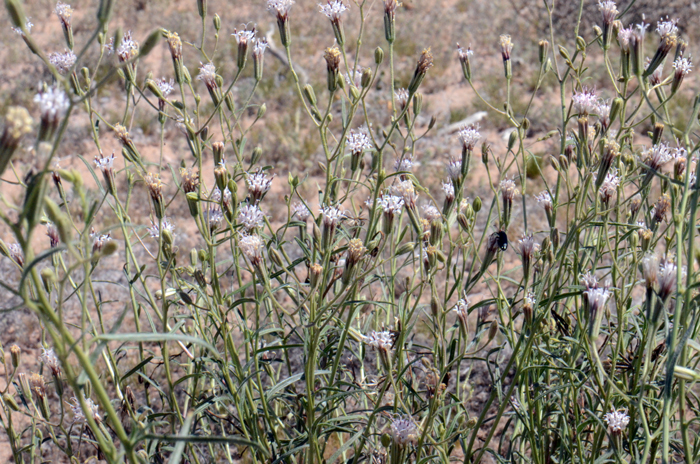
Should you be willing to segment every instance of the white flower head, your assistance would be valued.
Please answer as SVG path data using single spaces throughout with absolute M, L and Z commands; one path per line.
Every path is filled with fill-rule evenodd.
M 267 10 L 272 12 L 280 18 L 287 18 L 291 7 L 296 3 L 292 0 L 267 0 Z
M 574 110 L 581 115 L 587 115 L 590 113 L 595 113 L 598 103 L 598 99 L 595 93 L 595 91 L 586 87 L 583 87 L 580 92 L 574 93 L 573 98 Z
M 34 102 L 38 103 L 42 114 L 42 119 L 59 119 L 64 116 L 70 104 L 69 98 L 66 94 L 58 85 L 55 85 L 50 87 L 42 88 L 34 98 Z
M 365 151 L 372 149 L 372 143 L 370 138 L 366 127 L 363 127 L 356 130 L 351 128 L 346 138 L 346 144 L 351 153 L 358 155 Z
M 159 90 L 163 96 L 163 97 L 167 97 L 174 89 L 174 80 L 163 77 L 159 80 L 156 81 L 156 85 Z
M 667 144 L 661 142 L 642 152 L 642 156 L 645 162 L 649 167 L 651 169 L 655 171 L 662 167 L 666 163 L 671 160 L 672 156 L 671 151 Z
M 250 261 L 253 266 L 258 266 L 262 261 L 262 252 L 265 246 L 263 240 L 257 235 L 244 235 L 239 240 L 239 248 L 246 258 Z
M 406 106 L 408 104 L 409 94 L 408 90 L 404 88 L 400 88 L 400 89 L 395 90 L 395 99 L 398 107 L 403 110 Z
M 378 198 L 377 203 L 384 213 L 385 214 L 394 215 L 398 215 L 404 205 L 404 201 L 402 197 L 394 195 L 389 194 L 385 194 Z
M 413 162 L 411 158 L 407 156 L 403 156 L 396 159 L 394 163 L 394 168 L 396 172 L 411 172 L 413 167 Z
M 29 34 L 30 32 L 31 34 L 31 30 L 34 25 L 30 20 L 30 18 L 27 18 L 25 24 L 25 28 Z M 20 27 L 11 27 L 11 30 L 16 34 L 24 37 L 24 33 Z
M 446 166 L 446 171 L 449 178 L 454 182 L 458 181 L 462 174 L 462 164 L 461 160 L 456 159 L 452 158 Z
M 341 211 L 339 207 L 330 205 L 331 206 L 324 206 L 320 211 L 323 217 L 323 224 L 327 227 L 333 228 L 339 223 L 341 219 L 345 217 L 345 212 Z
M 42 347 L 42 353 L 39 359 L 43 364 L 51 370 L 54 376 L 59 376 L 61 370 L 60 363 L 56 355 L 54 350 L 50 347 L 49 349 Z
M 423 205 L 423 211 L 425 218 L 430 222 L 436 221 L 440 220 L 442 216 L 439 210 L 434 206 L 430 204 Z
M 66 49 L 63 53 L 57 52 L 50 54 L 48 58 L 50 63 L 55 67 L 60 74 L 64 74 L 70 70 L 75 63 L 77 58 L 75 54 L 70 50 Z
M 214 64 L 210 62 L 206 63 L 200 63 L 199 73 L 197 79 L 203 81 L 209 88 L 213 88 L 217 87 L 216 78 L 216 68 Z
M 246 181 L 251 198 L 251 201 L 254 203 L 258 201 L 270 190 L 274 176 L 268 178 L 263 170 L 260 170 L 254 173 L 246 173 Z
M 319 4 L 320 10 L 321 13 L 328 17 L 331 21 L 336 22 L 340 21 L 341 16 L 344 12 L 348 10 L 348 7 L 343 4 L 341 0 L 330 0 L 325 4 Z
M 248 205 L 242 206 L 239 210 L 238 221 L 249 231 L 263 227 L 265 223 L 265 216 L 261 209 L 256 205 Z
M 603 20 L 604 24 L 612 24 L 619 12 L 615 2 L 611 0 L 607 0 L 603 1 L 599 1 L 598 8 L 601 13 Z
M 686 57 L 680 56 L 673 63 L 673 67 L 677 74 L 684 76 L 688 74 L 692 71 L 692 62 L 690 57 Z
M 244 29 L 239 31 L 235 28 L 233 35 L 239 45 L 242 43 L 246 44 L 254 39 L 256 34 L 255 27 L 250 30 Z
M 553 206 L 552 198 L 550 193 L 547 191 L 543 191 L 534 197 L 536 199 L 538 203 L 541 203 L 543 207 L 547 210 L 551 210 Z
M 605 414 L 603 418 L 606 423 L 610 429 L 614 433 L 619 433 L 627 427 L 629 423 L 630 418 L 625 410 L 616 410 L 611 407 L 611 412 Z
M 672 20 L 667 17 L 665 20 L 661 20 L 657 22 L 657 26 L 656 31 L 661 37 L 674 35 L 673 36 L 677 35 L 678 31 L 677 22 L 678 22 L 677 18 Z
M 444 182 L 440 185 L 442 185 L 442 189 L 445 194 L 446 198 L 450 199 L 454 199 L 455 197 L 455 192 L 454 185 L 450 182 Z
M 311 213 L 306 205 L 300 202 L 293 204 L 292 210 L 293 210 L 292 216 L 303 222 L 307 220 L 311 214 Z
M 461 128 L 458 133 L 458 139 L 462 144 L 464 149 L 473 150 L 478 143 L 481 137 L 479 130 L 479 124 L 473 124 Z
M 393 419 L 391 425 L 391 435 L 395 444 L 402 447 L 411 444 L 415 444 L 418 440 L 418 428 L 416 424 L 410 416 L 405 415 L 403 416 L 398 416 Z
M 161 223 L 162 227 L 159 227 L 159 222 L 151 220 L 151 227 L 146 228 L 152 238 L 159 238 L 161 230 L 169 232 L 172 235 L 174 232 L 174 226 L 167 217 L 163 217 Z
M 372 331 L 367 335 L 363 337 L 364 343 L 378 350 L 386 352 L 390 351 L 392 349 L 394 340 L 391 331 Z
M 415 193 L 415 189 L 411 180 L 406 180 L 396 183 L 391 189 L 392 195 L 398 196 L 402 198 L 406 206 L 411 209 L 415 208 L 416 201 L 419 196 Z
M 72 399 L 74 404 L 70 405 L 74 416 L 74 422 L 78 423 L 87 421 L 85 415 L 78 399 L 74 397 Z M 100 422 L 101 418 L 99 414 L 99 407 L 89 398 L 85 399 L 86 406 L 88 410 L 89 415 L 93 417 L 96 422 Z

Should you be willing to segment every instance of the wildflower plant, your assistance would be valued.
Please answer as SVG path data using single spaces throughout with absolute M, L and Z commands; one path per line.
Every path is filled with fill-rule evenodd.
M 52 18 L 60 23 L 65 45 L 45 50 L 34 39 L 19 0 L 6 0 L 13 26 L 53 81 L 41 84 L 31 108 L 7 107 L 0 135 L 0 181 L 21 191 L 21 202 L 1 189 L 2 251 L 17 280 L 0 277 L 2 287 L 38 318 L 43 340 L 33 365 L 17 346 L 0 350 L 6 378 L 0 393 L 0 418 L 15 462 L 35 462 L 44 447 L 82 461 L 93 455 L 108 462 L 290 462 L 482 462 L 488 454 L 500 462 L 638 462 L 696 460 L 699 452 L 694 382 L 699 381 L 697 256 L 698 97 L 679 120 L 669 103 L 683 98 L 693 66 L 675 19 L 657 23 L 658 43 L 644 66 L 647 24 L 628 24 L 625 10 L 611 0 L 598 4 L 602 26 L 589 41 L 578 35 L 574 51 L 554 35 L 538 42 L 539 61 L 529 101 L 540 97 L 545 80 L 556 83 L 560 95 L 555 126 L 534 142 L 529 109 L 513 109 L 523 40 L 503 33 L 492 49 L 504 70 L 485 76 L 471 45 L 453 56 L 471 90 L 511 132 L 506 146 L 490 148 L 488 125 L 470 124 L 447 136 L 450 149 L 436 186 L 421 171 L 425 135 L 436 133 L 437 118 L 426 117 L 428 96 L 423 91 L 436 65 L 430 44 L 422 44 L 405 79 L 395 71 L 397 28 L 402 14 L 399 2 L 325 1 L 317 10 L 331 22 L 310 83 L 300 80 L 291 26 L 298 6 L 291 0 L 267 0 L 267 9 L 276 23 L 289 87 L 321 153 L 320 173 L 310 180 L 265 164 L 267 141 L 253 147 L 253 130 L 265 121 L 267 108 L 260 91 L 265 53 L 274 43 L 249 24 L 232 31 L 233 66 L 218 46 L 222 19 L 213 15 L 215 41 L 207 41 L 207 1 L 198 0 L 202 40 L 193 42 L 162 28 L 143 38 L 111 24 L 112 0 L 99 1 L 95 34 L 73 36 L 79 9 L 58 1 Z M 89 175 L 55 166 L 69 129 L 85 118 L 94 150 L 90 159 L 79 156 Z M 161 135 L 158 160 L 147 157 L 135 130 L 137 114 L 147 114 Z M 116 76 L 124 104 L 118 114 L 101 109 L 96 94 Z M 163 156 L 165 126 L 174 128 L 190 154 L 175 164 Z M 528 170 L 539 142 L 555 146 L 548 170 L 532 179 Z M 382 14 L 384 33 L 372 51 L 362 47 L 368 14 Z M 160 46 L 173 67 L 154 78 L 143 57 Z M 502 81 L 506 102 L 492 102 L 479 92 L 479 79 Z M 119 289 L 120 314 L 110 318 L 99 286 L 106 282 Z M 476 398 L 472 376 L 480 368 L 489 382 L 477 409 L 467 406 Z M 469 199 L 477 167 L 489 186 L 489 197 Z M 68 313 L 69 305 L 80 307 L 77 320 Z M 106 138 L 118 146 L 114 154 L 106 150 Z M 248 81 L 249 94 L 232 91 Z M 27 146 L 32 162 L 19 155 Z

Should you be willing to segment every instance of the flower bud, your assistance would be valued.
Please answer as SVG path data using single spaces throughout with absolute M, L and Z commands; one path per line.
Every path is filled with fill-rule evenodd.
M 221 29 L 221 19 L 219 15 L 217 14 L 215 14 L 213 18 L 213 23 L 214 27 L 217 32 L 218 33 Z
M 12 366 L 16 369 L 20 364 L 21 360 L 21 350 L 19 346 L 15 344 L 11 346 L 10 350 Z
M 362 88 L 366 88 L 370 85 L 372 78 L 372 72 L 371 68 L 367 67 L 365 68 L 364 68 L 362 72 L 361 83 Z
M 310 84 L 308 84 L 304 86 L 303 91 L 305 97 L 311 106 L 315 107 L 317 105 L 317 101 L 313 88 Z
M 475 213 L 478 213 L 481 209 L 482 205 L 482 201 L 480 197 L 477 196 L 473 201 L 472 203 L 472 207 Z
M 375 64 L 379 65 L 383 62 L 384 56 L 384 52 L 382 48 L 381 47 L 377 47 L 374 52 L 374 56 Z
M 539 43 L 539 58 L 540 64 L 544 64 L 547 58 L 548 53 L 549 49 L 549 42 L 546 40 L 540 40 Z

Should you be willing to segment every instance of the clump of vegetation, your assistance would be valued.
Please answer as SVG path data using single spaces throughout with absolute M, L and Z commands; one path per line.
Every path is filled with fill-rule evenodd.
M 16 268 L 17 284 L 3 277 L 2 286 L 35 314 L 41 324 L 43 356 L 33 365 L 16 344 L 0 351 L 6 369 L 0 416 L 15 462 L 36 462 L 46 454 L 74 463 L 93 456 L 111 463 L 182 462 L 445 462 L 565 462 L 698 461 L 695 384 L 699 378 L 696 212 L 699 202 L 696 128 L 700 99 L 690 102 L 681 89 L 693 65 L 674 20 L 659 20 L 653 45 L 645 24 L 629 25 L 612 0 L 599 3 L 601 25 L 590 42 L 577 36 L 575 51 L 541 39 L 534 84 L 514 95 L 512 63 L 518 46 L 509 35 L 500 36 L 502 70 L 484 76 L 468 47 L 456 51 L 466 81 L 480 99 L 478 80 L 499 83 L 505 102 L 482 101 L 511 131 L 504 149 L 491 146 L 476 124 L 459 129 L 439 193 L 432 191 L 414 165 L 424 137 L 436 127 L 436 118 L 425 117 L 423 83 L 435 70 L 429 43 L 418 57 L 407 88 L 397 88 L 394 70 L 397 0 L 383 0 L 384 41 L 371 51 L 362 42 L 369 3 L 332 0 L 319 6 L 328 23 L 322 88 L 302 83 L 294 67 L 293 0 L 268 0 L 297 101 L 323 151 L 322 179 L 302 179 L 265 164 L 266 145 L 250 146 L 250 132 L 267 114 L 258 92 L 268 43 L 252 26 L 233 31 L 237 47 L 234 76 L 219 75 L 221 20 L 198 1 L 202 40 L 188 44 L 173 30 L 157 29 L 141 40 L 110 25 L 112 1 L 100 0 L 93 36 L 83 44 L 73 40 L 72 7 L 59 1 L 54 10 L 62 28 L 66 51 L 47 53 L 35 41 L 19 0 L 5 0 L 14 28 L 53 77 L 37 93 L 38 121 L 23 107 L 8 108 L 0 140 L 0 173 L 22 200 L 0 191 L 0 217 L 11 235 L 0 247 Z M 177 125 L 192 157 L 174 164 L 158 159 L 146 158 L 132 135 L 134 125 L 147 126 L 146 113 L 161 135 L 166 125 Z M 76 115 L 87 118 L 97 157 L 83 160 L 91 178 L 56 165 L 60 144 Z M 528 140 L 530 111 L 546 78 L 559 87 L 558 123 L 536 141 Z M 116 74 L 126 97 L 119 121 L 95 107 L 95 93 Z M 145 55 L 162 45 L 172 57 L 172 75 L 156 77 L 142 69 Z M 467 198 L 476 168 L 488 179 L 491 196 Z M 98 285 L 115 286 L 119 313 L 110 317 Z M 488 385 L 484 399 L 473 408 L 476 371 Z M 558 153 L 547 160 L 532 146 L 554 139 Z M 246 95 L 231 91 L 245 75 L 255 83 Z M 30 142 L 33 160 L 13 158 L 21 144 Z M 117 138 L 121 153 L 102 150 L 108 136 Z M 200 55 L 200 65 L 184 62 L 186 47 Z M 302 186 L 316 181 L 318 197 L 304 196 Z M 590 77 L 608 84 L 602 92 L 585 86 Z M 344 17 L 358 15 L 358 30 L 346 30 Z M 274 188 L 285 191 L 283 206 L 269 199 Z M 100 50 L 95 62 L 83 58 L 92 47 Z M 79 306 L 78 318 L 66 314 L 72 304 Z M 118 275 L 108 273 L 108 263 L 117 263 Z M 651 127 L 648 141 L 638 128 Z M 282 220 L 267 214 L 282 209 Z

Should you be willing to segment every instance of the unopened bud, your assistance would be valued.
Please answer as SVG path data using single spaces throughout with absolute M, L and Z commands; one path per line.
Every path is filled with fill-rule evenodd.
M 384 52 L 382 48 L 381 47 L 377 47 L 374 52 L 374 56 L 375 62 L 378 65 L 382 63 L 384 58 Z
M 473 201 L 472 203 L 472 207 L 475 213 L 478 213 L 481 209 L 482 205 L 482 201 L 480 197 L 477 196 Z
M 11 346 L 10 350 L 12 366 L 16 369 L 19 365 L 21 361 L 21 350 L 19 346 L 15 344 Z
M 317 104 L 317 100 L 313 88 L 310 84 L 306 84 L 303 89 L 303 92 L 307 100 L 311 106 L 316 106 Z
M 498 324 L 497 320 L 493 320 L 489 328 L 488 337 L 488 341 L 493 340 L 498 330 Z
M 549 42 L 546 40 L 540 40 L 539 43 L 539 58 L 540 64 L 544 64 L 547 58 L 548 53 L 549 49 Z
M 216 31 L 219 32 L 221 28 L 221 19 L 219 15 L 217 14 L 215 14 L 213 20 L 213 24 Z

